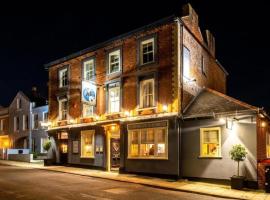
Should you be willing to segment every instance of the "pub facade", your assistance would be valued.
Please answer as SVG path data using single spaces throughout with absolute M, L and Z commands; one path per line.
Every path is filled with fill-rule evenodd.
M 199 27 L 198 16 L 189 4 L 183 7 L 182 15 L 171 16 L 70 55 L 47 64 L 49 76 L 49 126 L 48 133 L 53 145 L 50 151 L 50 155 L 57 163 L 83 166 L 108 170 L 119 170 L 125 172 L 164 175 L 181 177 L 181 139 L 180 135 L 182 111 L 204 86 L 226 94 L 226 71 L 217 60 L 215 56 L 215 40 L 210 31 L 201 31 Z

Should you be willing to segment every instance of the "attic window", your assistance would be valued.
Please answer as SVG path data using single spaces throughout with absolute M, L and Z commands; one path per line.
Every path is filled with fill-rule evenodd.
M 21 109 L 21 99 L 18 98 L 17 101 L 17 109 Z
M 185 78 L 189 79 L 190 77 L 190 53 L 189 49 L 184 46 L 183 49 L 183 74 L 184 78 Z

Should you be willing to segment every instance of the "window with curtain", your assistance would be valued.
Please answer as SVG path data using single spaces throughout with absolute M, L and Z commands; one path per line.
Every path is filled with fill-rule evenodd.
M 154 79 L 146 79 L 148 80 L 144 80 L 140 81 L 140 107 L 143 108 L 153 107 L 154 105 Z
M 83 62 L 83 74 L 84 80 L 90 80 L 94 78 L 95 74 L 95 72 L 94 59 L 90 59 L 88 60 Z
M 220 157 L 221 155 L 221 129 L 218 127 L 214 127 L 216 128 L 201 128 L 200 132 L 201 148 L 201 157 Z
M 109 113 L 113 113 L 120 112 L 120 84 L 118 83 L 113 83 L 115 84 L 110 84 L 108 87 L 108 111 Z

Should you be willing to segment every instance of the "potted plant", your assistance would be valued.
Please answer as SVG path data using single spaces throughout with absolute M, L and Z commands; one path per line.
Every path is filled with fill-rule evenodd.
M 52 141 L 48 140 L 43 144 L 43 149 L 48 152 L 50 150 L 51 146 L 51 142 Z M 47 157 L 47 158 L 44 159 L 44 165 L 47 166 L 52 165 L 53 164 L 53 160 Z
M 239 165 L 240 161 L 244 161 L 246 157 L 247 153 L 246 149 L 240 144 L 236 144 L 238 145 L 234 145 L 229 153 L 232 160 L 233 160 L 237 162 L 237 175 L 232 176 L 231 179 L 231 188 L 234 189 L 239 189 L 239 190 L 243 188 L 244 184 L 245 177 L 244 176 L 240 176 L 239 169 Z

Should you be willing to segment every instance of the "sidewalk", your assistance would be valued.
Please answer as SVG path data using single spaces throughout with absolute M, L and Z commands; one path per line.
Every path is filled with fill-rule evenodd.
M 73 167 L 57 166 L 43 166 L 43 162 L 37 163 L 29 163 L 12 161 L 0 160 L 0 164 L 4 165 L 8 165 L 27 168 L 32 168 L 57 172 L 74 174 L 86 176 L 106 179 L 125 182 L 134 183 L 143 185 L 153 187 L 178 191 L 188 192 L 200 194 L 226 198 L 241 199 L 264 200 L 270 200 L 270 195 L 258 190 L 247 190 L 243 191 L 235 190 L 230 189 L 230 186 L 198 182 L 188 181 L 183 180 L 175 181 L 163 179 L 156 178 L 152 178 L 130 174 L 120 174 L 112 172 L 107 172 L 96 170 L 77 168 Z

